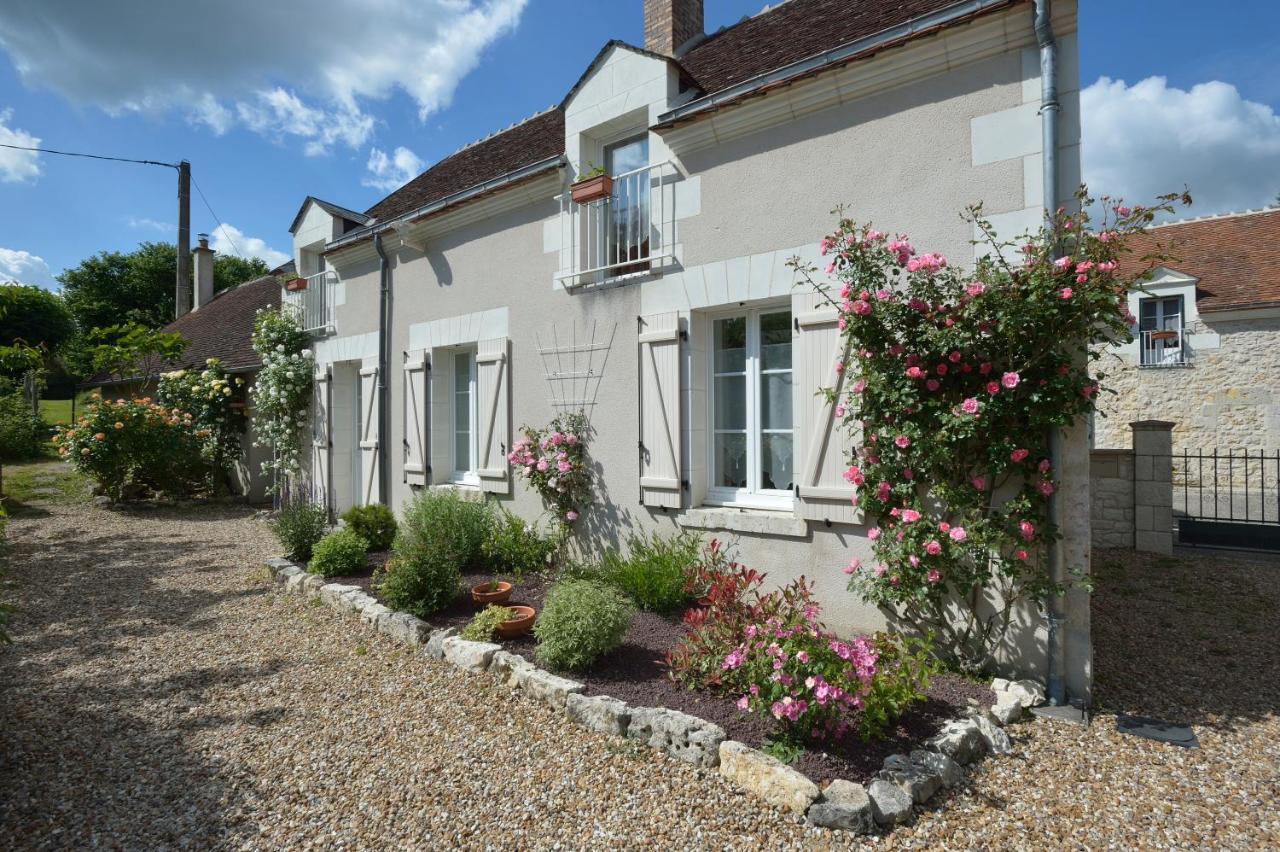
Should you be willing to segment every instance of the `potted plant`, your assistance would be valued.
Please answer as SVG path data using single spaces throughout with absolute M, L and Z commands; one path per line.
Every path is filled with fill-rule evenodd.
M 306 278 L 295 275 L 285 280 L 284 285 L 287 291 L 292 292 L 301 292 L 307 289 L 308 282 Z
M 1159 330 L 1151 332 L 1151 340 L 1176 340 L 1178 337 L 1178 332 L 1175 330 Z
M 608 175 L 603 167 L 589 165 L 582 171 L 571 186 L 571 196 L 574 203 L 583 204 L 610 196 L 613 188 L 613 178 Z
M 496 626 L 497 633 L 500 637 L 509 639 L 525 635 L 532 629 L 536 614 L 536 610 L 530 606 L 522 605 L 507 606 L 507 619 Z
M 472 587 L 472 598 L 475 603 L 482 605 L 505 603 L 511 596 L 513 589 L 512 583 L 504 581 L 494 580 Z

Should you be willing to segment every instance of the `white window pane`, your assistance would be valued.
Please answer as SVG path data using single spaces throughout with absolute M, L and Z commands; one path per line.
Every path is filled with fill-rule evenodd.
M 455 395 L 454 418 L 454 423 L 455 431 L 460 432 L 467 432 L 470 428 L 470 395 L 466 393 L 460 393 Z
M 747 409 L 746 404 L 746 376 L 717 376 L 714 380 L 713 392 L 715 403 L 713 428 L 723 430 L 745 430 Z
M 470 435 L 469 431 L 457 431 L 455 434 L 455 468 L 459 470 L 466 470 L 470 468 Z
M 793 436 L 789 433 L 766 433 L 761 436 L 761 487 L 765 489 L 790 490 L 793 486 L 794 457 L 793 452 Z
M 763 370 L 791 369 L 792 343 L 791 312 L 786 311 L 761 315 L 760 320 L 761 364 Z
M 745 316 L 715 320 L 713 338 L 714 372 L 719 373 L 744 371 L 746 364 L 746 321 Z
M 761 376 L 760 412 L 761 429 L 791 429 L 793 424 L 792 405 L 792 372 L 768 373 Z
M 725 488 L 745 488 L 747 484 L 747 468 L 746 435 L 741 433 L 726 434 L 720 433 L 714 436 L 714 465 L 713 486 Z

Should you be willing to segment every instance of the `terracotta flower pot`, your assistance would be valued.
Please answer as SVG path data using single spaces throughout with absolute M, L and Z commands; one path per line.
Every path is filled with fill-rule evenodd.
M 474 602 L 482 606 L 490 604 L 502 604 L 509 600 L 513 590 L 512 584 L 504 581 L 499 581 L 496 590 L 492 590 L 493 583 L 483 583 L 472 588 L 472 598 Z
M 574 203 L 583 204 L 607 197 L 612 193 L 613 180 L 611 176 L 606 174 L 602 174 L 574 183 L 571 187 L 571 196 Z
M 1156 340 L 1176 340 L 1178 336 L 1178 331 L 1166 330 L 1168 331 L 1156 331 L 1151 334 L 1151 339 Z
M 291 292 L 295 292 L 306 291 L 308 283 L 307 279 L 301 278 L 296 278 L 288 281 L 285 285 L 286 289 Z
M 515 605 L 508 608 L 514 611 L 514 616 L 496 627 L 498 635 L 503 638 L 514 638 L 525 635 L 531 630 L 536 616 L 536 610 L 532 607 L 521 605 Z

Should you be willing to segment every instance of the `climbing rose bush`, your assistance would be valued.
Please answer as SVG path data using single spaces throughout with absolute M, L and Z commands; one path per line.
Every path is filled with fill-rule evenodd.
M 514 469 L 542 498 L 562 526 L 567 527 L 579 518 L 581 510 L 592 500 L 592 479 L 587 460 L 588 423 L 584 414 L 577 412 L 558 416 L 545 429 L 522 427 L 523 436 L 515 441 L 507 458 Z
M 867 600 L 895 611 L 916 630 L 937 635 L 939 650 L 966 668 L 980 668 L 1008 627 L 1013 610 L 1026 600 L 1041 605 L 1064 589 L 1051 584 L 1045 568 L 1046 549 L 1060 534 L 1049 522 L 1048 505 L 1060 481 L 1049 460 L 1048 435 L 1093 412 L 1105 375 L 1089 371 L 1104 345 L 1131 340 L 1135 318 L 1127 311 L 1127 294 L 1137 278 L 1118 271 L 1127 240 L 1180 198 L 1171 194 L 1152 207 L 1129 207 L 1104 198 L 1102 220 L 1095 228 L 1087 212 L 1073 215 L 1059 209 L 1042 230 L 1018 244 L 1001 242 L 976 206 L 965 217 L 977 226 L 990 253 L 967 273 L 938 253 L 918 251 L 906 234 L 892 235 L 841 216 L 837 229 L 819 243 L 827 264 L 823 279 L 814 267 L 793 261 L 803 277 L 836 307 L 844 346 L 836 367 L 845 377 L 840 391 L 823 389 L 854 443 L 845 477 L 858 488 L 854 501 L 870 520 L 875 563 L 850 562 L 850 588 Z M 1088 212 L 1094 201 L 1081 190 L 1080 209 Z
M 158 403 L 165 409 L 176 409 L 190 415 L 193 423 L 198 430 L 207 430 L 208 434 L 204 444 L 204 455 L 215 470 L 224 471 L 242 454 L 241 439 L 246 424 L 242 407 L 237 405 L 236 390 L 244 386 L 244 378 L 229 376 L 217 358 L 207 359 L 204 370 L 180 370 L 161 374 L 157 392 Z
M 278 309 L 257 311 L 252 346 L 263 362 L 250 393 L 253 403 L 252 419 L 255 431 L 255 445 L 272 449 L 271 458 L 262 463 L 262 471 L 273 479 L 272 492 L 279 490 L 284 476 L 295 475 L 301 471 L 303 459 L 303 434 L 307 424 L 315 365 L 307 334 L 303 331 L 297 309 L 285 304 Z

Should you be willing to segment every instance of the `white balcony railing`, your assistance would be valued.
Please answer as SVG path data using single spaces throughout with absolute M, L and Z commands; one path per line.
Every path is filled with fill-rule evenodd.
M 673 163 L 662 162 L 613 176 L 613 192 L 604 198 L 580 204 L 573 201 L 568 191 L 561 196 L 561 259 L 558 279 L 571 286 L 623 275 L 651 271 L 662 261 L 671 259 L 674 240 L 674 190 L 679 174 Z
M 284 304 L 295 306 L 300 313 L 302 324 L 305 331 L 322 334 L 333 333 L 335 326 L 334 305 L 339 277 L 334 270 L 326 270 L 306 277 L 307 285 L 305 289 L 296 291 L 284 291 Z
M 1187 365 L 1187 354 L 1185 344 L 1185 332 L 1182 328 L 1174 330 L 1145 330 L 1139 332 L 1140 365 L 1144 367 L 1178 367 Z

